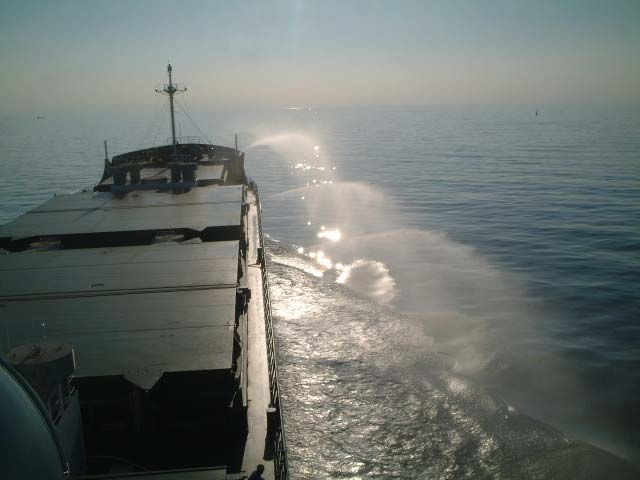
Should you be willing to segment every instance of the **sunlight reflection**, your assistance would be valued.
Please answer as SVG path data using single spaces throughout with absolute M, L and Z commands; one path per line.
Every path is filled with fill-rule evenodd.
M 342 268 L 340 269 L 341 271 L 340 275 L 336 278 L 336 283 L 345 284 L 349 276 L 349 275 L 351 268 L 348 266 L 341 265 Z
M 342 232 L 338 229 L 329 230 L 325 230 L 323 225 L 322 230 L 322 231 L 318 232 L 317 236 L 320 238 L 325 238 L 331 241 L 332 242 L 337 242 L 341 240 L 342 236 Z
M 319 264 L 328 269 L 331 269 L 333 265 L 331 260 L 327 257 L 321 257 L 323 258 L 318 258 L 317 260 Z

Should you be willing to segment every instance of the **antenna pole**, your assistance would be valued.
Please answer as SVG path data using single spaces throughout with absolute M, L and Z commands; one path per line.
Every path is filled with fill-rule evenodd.
M 175 127 L 174 110 L 174 95 L 177 89 L 172 82 L 172 67 L 169 62 L 167 69 L 169 77 L 169 84 L 165 91 L 169 94 L 170 104 L 171 123 L 172 135 L 172 143 L 175 147 L 176 143 Z
M 105 138 L 104 143 L 105 159 L 105 161 L 108 161 L 108 154 L 107 145 L 107 141 Z

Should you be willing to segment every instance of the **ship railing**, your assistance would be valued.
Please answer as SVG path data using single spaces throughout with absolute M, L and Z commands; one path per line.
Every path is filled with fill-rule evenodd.
M 176 140 L 177 144 L 198 144 L 202 143 L 201 141 L 201 137 L 199 136 L 178 136 L 180 137 L 176 137 Z M 170 145 L 173 143 L 173 138 L 168 136 L 164 142 Z M 206 142 L 207 144 L 210 142 Z
M 261 206 L 258 188 L 253 181 L 250 185 L 254 192 L 256 201 L 258 220 L 259 248 L 259 259 L 262 275 L 264 312 L 265 316 L 270 395 L 271 404 L 275 409 L 275 428 L 273 432 L 274 452 L 274 472 L 276 480 L 288 480 L 288 466 L 284 433 L 284 418 L 282 414 L 279 389 L 278 374 L 274 335 L 267 262 L 265 251 L 265 244 L 262 226 Z
M 188 154 L 176 153 L 172 153 L 170 157 L 170 162 L 179 163 L 189 163 L 194 161 L 195 160 L 194 155 Z

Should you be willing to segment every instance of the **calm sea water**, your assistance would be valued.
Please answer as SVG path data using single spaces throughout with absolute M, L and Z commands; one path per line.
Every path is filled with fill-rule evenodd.
M 535 117 L 535 107 L 450 107 L 190 112 L 202 132 L 183 114 L 177 115 L 182 134 L 205 134 L 214 143 L 232 145 L 234 132 L 247 156 L 247 170 L 261 188 L 265 231 L 270 235 L 270 263 L 282 387 L 292 473 L 298 478 L 593 478 L 634 477 L 640 464 L 640 156 L 640 110 L 631 108 L 546 107 Z M 0 224 L 59 193 L 95 183 L 102 173 L 102 139 L 108 138 L 110 155 L 164 141 L 168 127 L 152 112 L 47 114 L 45 119 L 7 117 L 0 120 Z

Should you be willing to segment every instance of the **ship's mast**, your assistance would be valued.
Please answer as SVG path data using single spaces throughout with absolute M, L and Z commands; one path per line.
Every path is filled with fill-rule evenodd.
M 175 145 L 176 143 L 175 129 L 174 108 L 174 102 L 173 96 L 177 88 L 172 84 L 172 68 L 170 62 L 167 67 L 169 78 L 169 85 L 165 91 L 169 94 L 170 106 L 171 119 L 172 139 L 172 144 Z
M 155 91 L 159 93 L 163 93 L 168 95 L 170 103 L 171 125 L 172 141 L 172 145 L 176 145 L 175 125 L 174 110 L 174 95 L 181 93 L 187 90 L 185 86 L 181 84 L 173 84 L 172 77 L 172 67 L 170 62 L 167 67 L 167 70 L 169 78 L 169 84 L 160 85 L 156 87 Z

